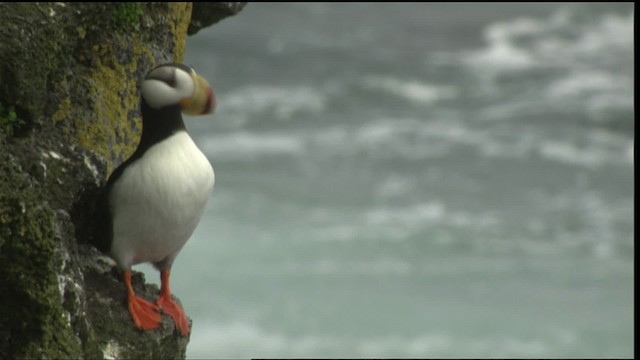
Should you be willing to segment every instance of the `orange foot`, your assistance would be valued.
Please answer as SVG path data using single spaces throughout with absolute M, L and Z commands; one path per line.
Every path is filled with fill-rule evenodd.
M 190 332 L 188 320 L 183 310 L 172 298 L 169 283 L 170 270 L 163 270 L 161 273 L 161 287 L 160 296 L 155 304 L 162 310 L 162 312 L 170 316 L 173 320 L 177 329 L 185 336 L 188 336 Z
M 124 281 L 127 288 L 128 296 L 128 308 L 133 321 L 138 328 L 145 330 L 149 330 L 159 328 L 161 324 L 161 315 L 158 308 L 153 304 L 135 295 L 131 283 L 131 271 L 124 271 Z

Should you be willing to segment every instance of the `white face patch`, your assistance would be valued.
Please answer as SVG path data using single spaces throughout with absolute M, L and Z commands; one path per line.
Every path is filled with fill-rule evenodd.
M 142 82 L 141 89 L 141 95 L 149 106 L 157 109 L 165 106 L 178 104 L 183 99 L 192 97 L 195 90 L 195 85 L 193 79 L 190 74 L 179 68 L 173 68 L 175 77 L 174 86 L 170 86 L 167 82 L 155 79 L 146 79 Z

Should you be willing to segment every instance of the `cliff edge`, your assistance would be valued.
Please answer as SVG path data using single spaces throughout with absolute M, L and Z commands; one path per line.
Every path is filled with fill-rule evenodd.
M 0 100 L 0 358 L 184 358 L 188 339 L 176 332 L 170 318 L 163 319 L 162 329 L 144 332 L 135 328 L 127 312 L 125 288 L 114 262 L 89 245 L 92 229 L 93 199 L 113 168 L 134 151 L 141 129 L 138 105 L 138 87 L 146 72 L 158 63 L 183 61 L 186 35 L 240 11 L 245 3 L 200 4 L 192 23 L 193 4 L 189 3 L 58 3 L 0 3 Z M 149 299 L 157 298 L 159 291 L 155 285 L 146 285 L 142 274 L 136 272 L 133 281 L 136 292 Z

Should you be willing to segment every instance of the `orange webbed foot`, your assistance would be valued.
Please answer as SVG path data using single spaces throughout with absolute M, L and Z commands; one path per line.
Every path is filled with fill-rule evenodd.
M 187 318 L 182 308 L 172 299 L 170 295 L 168 297 L 161 295 L 158 299 L 156 303 L 158 307 L 162 310 L 162 312 L 170 316 L 173 320 L 177 329 L 185 336 L 189 336 L 189 323 Z
M 163 270 L 161 273 L 161 287 L 160 296 L 156 302 L 157 306 L 162 310 L 162 312 L 170 316 L 173 320 L 177 329 L 185 336 L 188 336 L 190 332 L 188 320 L 183 310 L 172 298 L 169 283 L 170 270 Z
M 138 296 L 128 298 L 128 306 L 130 314 L 136 326 L 141 329 L 148 330 L 159 328 L 161 324 L 161 315 L 157 306 Z
M 127 288 L 128 296 L 128 306 L 129 312 L 136 327 L 145 330 L 149 330 L 159 328 L 161 324 L 161 315 L 157 306 L 146 300 L 135 295 L 131 282 L 131 271 L 124 271 L 124 281 Z

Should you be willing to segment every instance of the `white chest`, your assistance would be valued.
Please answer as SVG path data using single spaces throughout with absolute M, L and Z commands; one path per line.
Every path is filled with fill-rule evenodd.
M 125 268 L 137 263 L 158 261 L 177 254 L 191 235 L 198 223 L 213 189 L 214 181 L 214 173 L 211 165 L 186 132 L 180 132 L 148 149 L 142 157 L 129 165 L 114 184 L 110 200 L 113 211 L 113 240 L 111 252 L 118 263 Z

